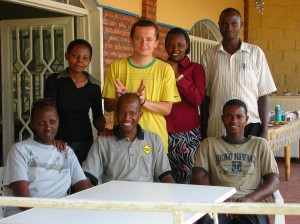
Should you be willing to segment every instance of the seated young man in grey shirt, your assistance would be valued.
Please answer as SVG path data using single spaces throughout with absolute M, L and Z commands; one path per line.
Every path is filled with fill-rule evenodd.
M 89 152 L 86 160 L 83 164 L 83 170 L 93 185 L 104 183 L 113 180 L 137 181 L 146 182 L 153 182 L 156 177 L 162 182 L 169 183 L 175 183 L 175 182 L 171 174 L 171 170 L 168 158 L 164 149 L 161 138 L 156 134 L 142 129 L 138 122 L 142 115 L 140 101 L 137 95 L 133 93 L 125 93 L 119 97 L 116 113 L 118 124 L 114 127 L 112 137 L 109 138 L 100 136 L 95 140 Z

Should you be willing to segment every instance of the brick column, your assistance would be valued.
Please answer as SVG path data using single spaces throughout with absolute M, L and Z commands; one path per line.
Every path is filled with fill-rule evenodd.
M 155 22 L 156 20 L 157 4 L 157 0 L 142 0 L 142 14 L 141 18 L 143 19 L 147 19 Z

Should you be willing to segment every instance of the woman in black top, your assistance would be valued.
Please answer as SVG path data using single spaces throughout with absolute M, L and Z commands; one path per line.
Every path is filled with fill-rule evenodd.
M 92 54 L 92 47 L 87 41 L 80 39 L 76 39 L 69 43 L 65 57 L 69 64 L 69 67 L 58 73 L 51 74 L 47 79 L 45 83 L 44 97 L 51 98 L 56 101 L 60 120 L 60 124 L 56 138 L 65 141 L 73 149 L 79 160 L 80 164 L 84 161 L 93 142 L 93 139 L 91 123 L 89 116 L 89 110 L 92 109 L 93 119 L 93 123 L 99 133 L 105 129 L 105 121 L 102 110 L 102 98 L 100 84 L 101 83 L 88 73 L 84 71 L 91 62 Z

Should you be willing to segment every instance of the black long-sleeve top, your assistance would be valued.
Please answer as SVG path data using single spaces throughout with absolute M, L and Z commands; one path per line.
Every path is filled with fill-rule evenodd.
M 56 101 L 58 110 L 59 118 L 60 119 L 58 131 L 56 138 L 68 142 L 93 141 L 91 122 L 89 116 L 89 109 L 92 108 L 93 119 L 93 123 L 103 118 L 102 105 L 102 98 L 100 84 L 101 83 L 88 73 L 84 72 L 88 79 L 87 84 L 81 88 L 77 88 L 75 84 L 68 74 L 68 68 L 61 72 L 52 74 L 46 79 L 44 93 L 44 97 L 51 98 Z

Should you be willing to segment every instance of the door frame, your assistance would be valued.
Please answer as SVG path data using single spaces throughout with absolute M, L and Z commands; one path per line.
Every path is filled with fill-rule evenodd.
M 46 26 L 54 24 L 58 26 L 66 26 L 64 33 L 65 33 L 64 42 L 68 42 L 74 39 L 74 26 L 73 17 L 54 17 L 52 18 L 29 19 L 13 20 L 7 20 L 1 22 L 1 46 L 2 64 L 8 66 L 2 66 L 2 101 L 3 137 L 3 157 L 4 161 L 6 161 L 8 149 L 10 148 L 10 145 L 14 143 L 14 110 L 13 81 L 11 64 L 11 51 L 12 47 L 11 38 L 11 30 L 14 30 L 18 27 L 32 27 L 40 25 Z M 64 48 L 64 53 L 66 50 Z M 66 43 L 65 46 L 66 49 Z M 66 64 L 66 62 L 63 63 Z
M 87 70 L 90 73 L 101 82 L 102 87 L 104 79 L 103 52 L 103 32 L 102 9 L 97 2 L 89 0 L 80 0 L 84 8 L 81 8 L 63 3 L 45 0 L 5 0 L 14 3 L 42 9 L 61 13 L 67 16 L 73 16 L 76 21 L 75 34 L 77 38 L 83 38 L 89 41 L 93 47 L 94 54 L 92 62 Z M 8 35 L 2 37 L 3 32 L 0 33 L 1 53 L 0 59 L 1 65 L 1 69 L 2 83 L 1 81 L 2 89 L 2 116 L 5 109 L 6 118 L 2 117 L 3 123 L 3 133 L 6 132 L 5 136 L 13 136 L 14 131 L 13 122 L 13 108 L 11 105 L 8 109 L 6 105 L 14 103 L 12 94 L 5 100 L 3 95 L 13 92 L 13 86 L 11 81 L 9 85 L 9 78 L 4 76 L 10 69 L 3 65 L 7 65 L 7 57 L 9 49 L 3 49 L 3 46 L 8 45 L 9 41 Z M 0 157 L 2 164 L 5 164 L 8 150 L 13 142 L 14 144 L 14 139 L 5 137 L 3 135 L 3 153 Z M 0 21 L 0 29 L 2 29 L 4 21 Z

